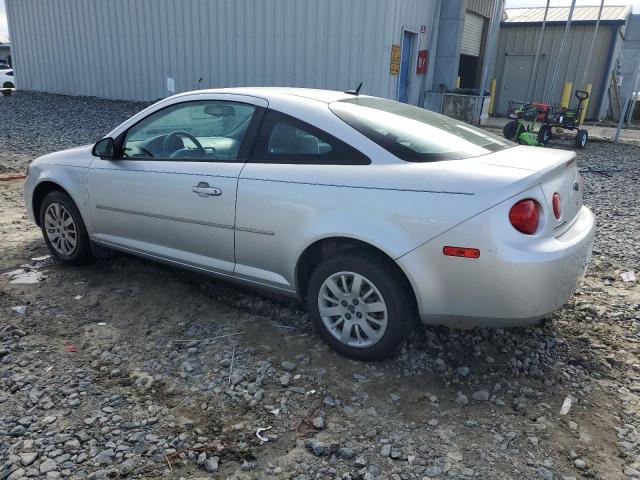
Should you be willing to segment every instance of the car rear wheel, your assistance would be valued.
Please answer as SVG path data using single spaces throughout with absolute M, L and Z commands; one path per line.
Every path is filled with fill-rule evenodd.
M 45 241 L 53 256 L 65 263 L 79 265 L 91 263 L 94 259 L 91 248 L 91 244 L 81 215 L 72 199 L 66 193 L 55 191 L 46 195 L 41 205 L 39 217 L 41 227 Z
M 390 265 L 376 255 L 365 253 L 347 253 L 329 259 L 316 268 L 309 283 L 307 299 L 311 319 L 318 334 L 334 349 L 341 354 L 351 358 L 368 361 L 381 360 L 393 354 L 405 337 L 414 321 L 409 294 L 406 290 L 406 283 Z

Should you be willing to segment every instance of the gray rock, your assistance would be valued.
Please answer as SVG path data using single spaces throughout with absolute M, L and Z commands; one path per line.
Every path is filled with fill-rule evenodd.
M 458 406 L 466 406 L 468 403 L 468 397 L 460 392 L 459 391 L 457 397 L 455 401 Z
M 338 456 L 346 460 L 350 460 L 354 458 L 355 454 L 355 452 L 353 448 L 347 447 L 343 447 L 338 450 Z
M 434 478 L 440 476 L 443 472 L 441 467 L 434 465 L 433 466 L 427 467 L 424 472 L 424 475 L 428 478 Z
M 43 462 L 40 465 L 39 469 L 40 473 L 45 474 L 48 472 L 54 471 L 57 469 L 57 465 L 55 461 L 51 459 L 48 459 Z
M 34 452 L 30 453 L 24 453 L 20 455 L 20 461 L 23 466 L 28 466 L 32 464 L 38 457 L 38 453 L 37 452 Z
M 65 442 L 64 448 L 65 452 L 71 452 L 76 451 L 80 449 L 81 445 L 79 440 L 74 438 Z
M 217 471 L 219 467 L 219 457 L 214 456 L 214 457 L 207 458 L 203 463 L 203 466 L 206 471 L 211 473 Z
M 26 472 L 23 468 L 19 468 L 15 470 L 7 477 L 6 476 L 6 480 L 16 480 L 20 479 L 24 477 Z
M 288 387 L 290 383 L 290 375 L 286 374 L 285 374 L 281 376 L 279 380 L 282 387 Z
M 291 372 L 291 371 L 295 370 L 296 366 L 295 363 L 294 363 L 290 361 L 283 361 L 281 364 L 281 366 L 283 370 Z
M 319 430 L 320 430 L 324 429 L 325 425 L 325 421 L 323 417 L 319 416 L 314 418 L 313 417 L 312 423 L 313 427 Z
M 384 444 L 381 449 L 380 454 L 385 457 L 386 457 L 390 456 L 391 450 L 391 445 L 389 444 Z
M 480 390 L 473 393 L 472 398 L 477 401 L 488 401 L 490 397 L 489 391 L 485 390 Z
M 332 408 L 337 406 L 337 402 L 335 398 L 333 396 L 329 395 L 326 395 L 323 401 L 324 405 L 325 405 Z
M 456 373 L 461 377 L 466 377 L 469 375 L 470 371 L 469 367 L 463 366 L 464 367 L 459 367 L 456 369 Z
M 355 460 L 354 463 L 355 466 L 361 468 L 365 467 L 367 465 L 367 461 L 364 455 L 358 455 Z
M 309 439 L 306 444 L 307 449 L 316 456 L 320 457 L 324 455 L 326 448 L 326 446 L 324 442 L 314 439 Z
M 14 437 L 18 437 L 22 436 L 26 433 L 26 429 L 24 426 L 20 425 L 16 425 L 16 426 L 12 428 L 9 432 L 9 435 Z
M 537 470 L 538 475 L 540 476 L 542 480 L 553 480 L 553 474 L 550 470 L 545 467 L 539 467 Z
M 586 463 L 584 460 L 580 459 L 576 459 L 574 462 L 575 467 L 579 469 L 585 469 L 586 467 Z

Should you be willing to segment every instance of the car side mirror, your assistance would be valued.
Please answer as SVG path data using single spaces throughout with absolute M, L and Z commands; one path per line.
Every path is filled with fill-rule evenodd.
M 115 144 L 114 139 L 110 137 L 107 137 L 100 140 L 93 146 L 92 151 L 92 155 L 104 159 L 115 159 Z

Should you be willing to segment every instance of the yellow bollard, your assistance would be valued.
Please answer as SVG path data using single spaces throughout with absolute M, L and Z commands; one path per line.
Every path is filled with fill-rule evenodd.
M 569 106 L 569 102 L 570 103 L 573 84 L 572 82 L 565 82 L 564 85 L 562 92 L 561 101 L 561 107 L 566 110 Z
M 496 79 L 491 79 L 490 86 L 490 95 L 491 95 L 490 99 L 489 112 L 488 112 L 491 116 L 494 112 L 494 103 L 496 91 Z
M 579 123 L 581 124 L 584 122 L 588 108 L 590 95 L 591 95 L 592 84 L 585 84 L 583 90 L 589 93 L 589 97 L 583 102 L 583 108 L 581 112 L 580 111 Z
M 455 84 L 455 89 L 460 88 L 461 78 L 460 76 L 457 76 Z

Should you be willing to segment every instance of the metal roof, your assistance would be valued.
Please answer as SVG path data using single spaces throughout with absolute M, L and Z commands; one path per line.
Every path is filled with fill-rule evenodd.
M 541 23 L 544 18 L 545 7 L 536 7 L 532 8 L 509 8 L 504 10 L 503 23 Z M 601 21 L 610 22 L 625 22 L 631 11 L 632 7 L 629 5 L 622 5 L 616 6 L 608 5 L 603 7 Z M 573 13 L 572 22 L 595 22 L 598 17 L 599 6 L 576 6 Z M 568 18 L 570 7 L 551 7 L 548 9 L 547 22 L 566 22 Z

